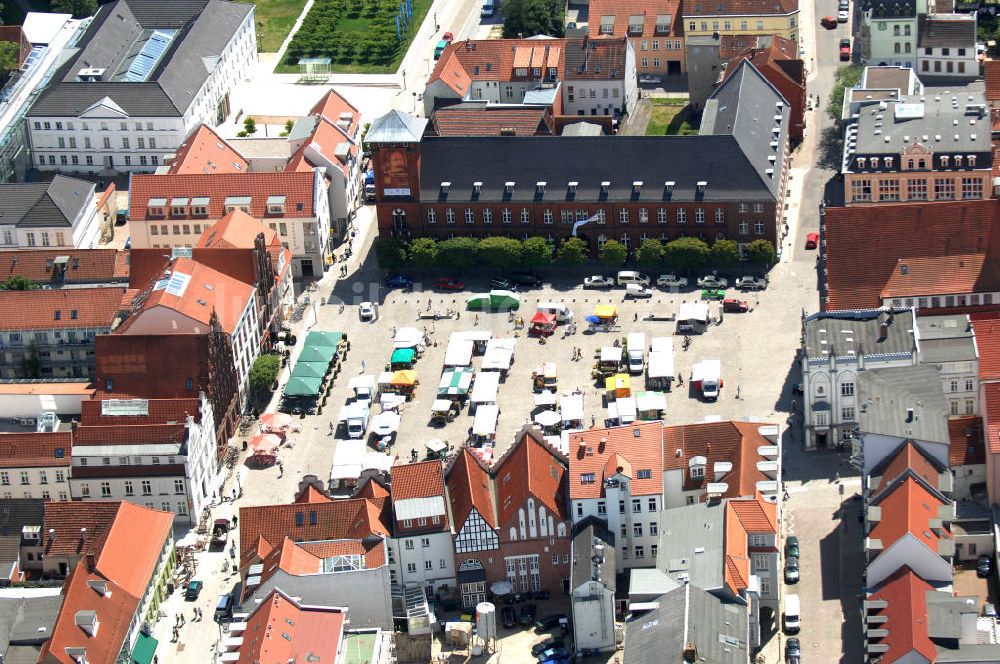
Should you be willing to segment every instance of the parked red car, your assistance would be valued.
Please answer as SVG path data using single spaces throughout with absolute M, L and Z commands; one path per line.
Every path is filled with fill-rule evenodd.
M 441 277 L 435 283 L 435 287 L 443 290 L 460 291 L 464 289 L 464 283 L 448 277 Z
M 805 249 L 816 249 L 818 245 L 819 239 L 819 233 L 812 232 L 807 234 L 805 245 Z
M 826 16 L 821 19 L 821 26 L 829 30 L 830 29 L 836 29 L 838 26 L 838 22 L 836 17 L 832 16 Z
M 845 38 L 840 40 L 839 52 L 841 61 L 847 61 L 851 59 L 851 46 L 850 39 Z
M 727 299 L 723 301 L 723 311 L 730 313 L 744 313 L 749 311 L 749 307 L 748 302 L 735 299 Z
M 444 41 L 449 42 L 449 43 L 453 41 L 454 37 L 453 38 L 453 33 L 449 31 L 448 31 L 443 34 L 442 39 Z

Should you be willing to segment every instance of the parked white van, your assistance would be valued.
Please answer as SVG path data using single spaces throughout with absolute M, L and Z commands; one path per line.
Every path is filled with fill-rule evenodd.
M 787 633 L 798 633 L 801 627 L 800 606 L 799 596 L 796 594 L 785 595 L 783 612 L 784 622 L 784 631 Z
M 629 373 L 635 375 L 643 373 L 645 366 L 645 343 L 646 337 L 644 333 L 629 333 L 626 338 L 627 344 L 627 361 Z
M 649 286 L 651 282 L 650 278 L 646 275 L 640 272 L 634 271 L 621 271 L 617 273 L 617 282 L 619 286 L 633 284 L 645 286 Z
M 558 323 L 565 323 L 573 320 L 573 313 L 564 303 L 550 302 L 539 302 L 537 306 L 537 312 L 545 313 L 555 315 Z

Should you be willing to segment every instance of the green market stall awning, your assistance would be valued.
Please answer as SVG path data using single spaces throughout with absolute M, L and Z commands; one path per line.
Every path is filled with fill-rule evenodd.
M 329 364 L 318 362 L 304 362 L 297 362 L 291 375 L 293 377 L 313 377 L 321 379 L 325 377 L 329 367 Z
M 467 395 L 471 387 L 474 371 L 471 367 L 463 367 L 463 368 L 447 371 L 442 374 L 437 393 L 438 397 L 445 396 L 463 396 Z
M 329 365 L 337 353 L 334 348 L 326 346 L 310 346 L 306 345 L 303 349 L 297 359 L 297 363 L 306 362 L 314 362 Z
M 159 641 L 151 636 L 148 636 L 140 632 L 137 638 L 129 660 L 130 664 L 151 664 Z
M 493 290 L 485 294 L 476 294 L 467 298 L 466 305 L 468 310 L 491 311 L 507 311 L 519 309 L 520 304 L 520 300 L 518 295 L 512 291 L 502 290 Z
M 327 346 L 336 349 L 339 345 L 344 335 L 339 332 L 321 331 L 313 330 L 308 333 L 304 342 L 306 346 Z
M 414 348 L 398 348 L 392 353 L 390 362 L 392 365 L 401 364 L 405 364 L 409 365 L 413 363 L 416 355 Z
M 321 378 L 306 376 L 292 376 L 284 387 L 284 396 L 289 397 L 310 397 L 317 396 L 321 390 L 322 384 Z

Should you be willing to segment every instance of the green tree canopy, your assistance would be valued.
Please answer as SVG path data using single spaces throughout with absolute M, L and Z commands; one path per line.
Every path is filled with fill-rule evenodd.
M 565 3 L 556 0 L 503 0 L 499 7 L 504 19 L 503 26 L 503 38 L 515 38 L 519 36 L 528 37 L 542 34 L 561 38 L 564 34 Z
M 16 42 L 2 41 L 0 44 L 0 81 L 5 80 L 9 73 L 17 69 L 18 63 L 19 46 Z M 0 4 L 0 10 L 2 10 L 2 4 Z
M 769 240 L 763 239 L 757 239 L 748 244 L 746 250 L 748 260 L 757 265 L 763 267 L 767 267 L 774 263 L 776 256 L 775 247 Z
M 615 240 L 610 240 L 605 243 L 600 252 L 600 258 L 603 263 L 609 267 L 617 268 L 623 265 L 627 258 L 628 254 L 627 248 L 621 243 Z
M 381 237 L 376 240 L 374 247 L 377 261 L 381 269 L 392 271 L 401 269 L 405 263 L 407 258 L 405 246 L 398 239 L 390 237 Z
M 657 267 L 662 263 L 665 255 L 665 248 L 663 244 L 660 240 L 653 238 L 649 238 L 644 240 L 636 252 L 636 259 L 643 268 L 650 269 Z
M 561 264 L 572 266 L 581 265 L 588 259 L 588 246 L 583 240 L 577 237 L 572 237 L 563 241 L 558 250 L 557 258 Z
M 551 263 L 553 258 L 553 244 L 541 236 L 533 236 L 522 242 L 521 261 L 522 267 L 531 268 L 541 267 Z
M 485 238 L 478 242 L 478 253 L 480 260 L 495 268 L 509 270 L 519 265 L 522 252 L 522 245 L 521 241 L 511 238 L 498 236 Z
M 0 291 L 15 291 L 34 290 L 40 288 L 27 277 L 20 275 L 13 275 L 6 278 L 4 281 L 0 282 Z
M 51 5 L 52 11 L 59 13 L 70 13 L 76 18 L 82 18 L 91 16 L 97 12 L 97 0 L 52 0 Z
M 438 243 L 438 265 L 452 272 L 459 272 L 468 268 L 477 263 L 478 242 L 472 237 L 454 237 Z
M 265 393 L 270 390 L 278 374 L 280 366 L 280 358 L 276 355 L 268 354 L 264 354 L 257 357 L 254 361 L 250 371 L 249 380 L 251 389 L 258 393 Z
M 739 251 L 737 242 L 733 240 L 724 239 L 718 240 L 712 245 L 710 252 L 712 262 L 715 267 L 721 269 L 727 269 L 736 265 L 739 261 Z
M 435 267 L 438 259 L 438 249 L 437 242 L 431 238 L 424 237 L 413 240 L 409 245 L 409 259 L 411 264 L 418 269 L 429 269 Z
M 710 249 L 704 241 L 693 237 L 682 237 L 668 243 L 665 248 L 668 263 L 678 271 L 689 272 L 704 266 L 709 259 Z

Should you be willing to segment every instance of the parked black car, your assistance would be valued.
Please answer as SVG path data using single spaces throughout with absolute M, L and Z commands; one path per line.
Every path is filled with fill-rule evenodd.
M 788 639 L 786 643 L 785 654 L 785 660 L 786 664 L 800 664 L 801 660 L 801 648 L 799 639 L 794 637 Z
M 521 608 L 519 614 L 519 623 L 524 626 L 528 626 L 534 623 L 537 613 L 537 606 L 533 603 L 525 603 Z
M 502 623 L 505 628 L 513 628 L 517 623 L 514 607 L 510 606 L 503 606 L 501 609 L 501 617 Z
M 977 576 L 981 578 L 986 578 L 993 574 L 994 565 L 992 557 L 988 555 L 980 555 L 977 562 Z
M 547 631 L 555 628 L 559 626 L 568 624 L 567 618 L 565 614 L 554 614 L 550 615 L 544 616 L 535 622 L 535 627 L 537 631 Z
M 519 272 L 517 273 L 512 273 L 509 277 L 509 281 L 519 286 L 530 287 L 538 287 L 542 285 L 542 280 L 535 274 L 528 272 Z
M 566 645 L 563 639 L 561 639 L 552 637 L 534 645 L 531 650 L 532 656 L 538 657 L 537 656 L 546 650 L 556 648 L 562 648 Z

